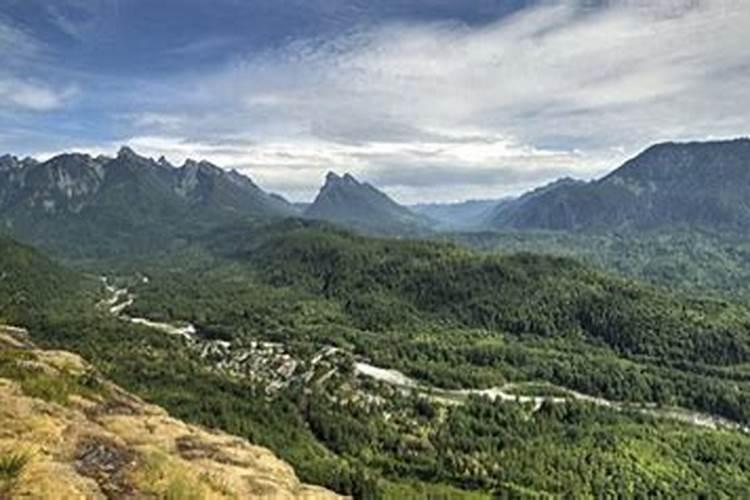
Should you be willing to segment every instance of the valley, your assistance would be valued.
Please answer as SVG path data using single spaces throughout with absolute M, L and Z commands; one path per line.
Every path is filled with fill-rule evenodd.
M 750 427 L 717 416 L 676 408 L 660 408 L 653 404 L 634 403 L 625 401 L 613 401 L 580 393 L 566 388 L 543 383 L 509 383 L 503 386 L 480 389 L 463 389 L 451 390 L 425 384 L 407 376 L 396 370 L 382 368 L 355 358 L 352 353 L 345 353 L 335 346 L 324 346 L 308 360 L 294 359 L 286 350 L 282 343 L 251 341 L 246 345 L 237 346 L 226 340 L 213 340 L 202 338 L 194 325 L 188 323 L 183 325 L 156 322 L 143 318 L 132 318 L 123 312 L 135 302 L 135 296 L 126 289 L 115 289 L 107 284 L 107 291 L 113 295 L 106 303 L 111 305 L 109 311 L 120 319 L 168 334 L 182 337 L 187 343 L 211 368 L 224 375 L 245 378 L 264 385 L 268 394 L 272 395 L 294 383 L 300 383 L 306 386 L 325 383 L 328 379 L 342 375 L 342 371 L 358 377 L 367 377 L 409 393 L 413 392 L 437 404 L 446 405 L 462 404 L 471 396 L 485 397 L 492 401 L 529 405 L 537 412 L 543 404 L 563 404 L 576 401 L 618 411 L 634 412 L 658 418 L 665 418 L 715 430 L 720 428 L 750 433 Z M 558 395 L 542 396 L 524 395 L 525 387 L 541 387 Z M 369 400 L 377 399 L 378 395 L 364 393 L 357 396 Z M 345 380 L 349 385 L 353 380 Z
M 636 495 L 690 495 L 696 491 L 735 497 L 747 489 L 750 449 L 750 310 L 745 299 L 750 268 L 742 235 L 687 228 L 599 234 L 587 231 L 485 230 L 470 232 L 434 232 L 426 218 L 411 219 L 372 186 L 350 177 L 329 176 L 317 204 L 304 207 L 313 217 L 205 220 L 157 254 L 66 254 L 63 265 L 32 248 L 5 239 L 0 249 L 0 320 L 27 329 L 30 339 L 42 348 L 80 353 L 113 382 L 189 423 L 218 429 L 272 450 L 293 466 L 301 481 L 358 498 L 447 498 L 607 496 L 626 489 Z M 355 220 L 316 220 L 355 200 L 350 215 L 380 214 L 378 226 Z M 115 162 L 133 161 L 146 173 L 157 165 L 127 150 Z M 458 207 L 475 219 L 488 205 L 481 203 Z M 106 247 L 107 236 L 97 232 L 95 253 Z M 78 224 L 83 218 L 62 213 L 68 223 Z M 428 207 L 444 218 L 450 209 Z M 176 179 L 198 165 L 188 162 Z M 391 216 L 407 225 L 381 223 Z M 462 227 L 454 217 L 449 227 Z
M 0 500 L 449 500 L 750 499 L 750 57 L 750 2 L 741 0 L 250 0 L 0 0 Z

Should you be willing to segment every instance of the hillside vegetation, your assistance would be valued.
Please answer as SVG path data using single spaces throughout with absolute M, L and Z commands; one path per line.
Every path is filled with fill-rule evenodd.
M 570 257 L 615 274 L 635 278 L 690 295 L 710 295 L 747 302 L 750 297 L 750 239 L 745 235 L 678 227 L 667 230 L 612 232 L 593 234 L 559 231 L 517 231 L 468 233 L 445 235 L 440 237 L 477 250 L 510 254 L 523 252 Z
M 529 255 L 503 256 L 479 255 L 454 245 L 364 238 L 320 224 L 290 221 L 262 229 L 234 227 L 206 243 L 215 259 L 186 273 L 152 271 L 153 280 L 136 288 L 137 300 L 130 313 L 163 321 L 190 321 L 202 336 L 239 347 L 259 339 L 285 344 L 293 356 L 311 356 L 325 346 L 335 345 L 358 358 L 400 370 L 428 384 L 446 388 L 476 388 L 514 384 L 528 387 L 573 389 L 589 395 L 660 408 L 683 407 L 743 422 L 749 422 L 750 387 L 747 368 L 750 315 L 744 306 L 714 299 L 697 300 L 598 272 L 570 259 Z M 342 373 L 312 393 L 292 386 L 275 400 L 290 398 L 289 410 L 333 454 L 359 466 L 376 484 L 360 490 L 387 496 L 400 488 L 406 478 L 421 484 L 450 484 L 460 489 L 512 494 L 606 495 L 606 491 L 710 493 L 740 491 L 745 487 L 719 472 L 725 486 L 712 486 L 709 470 L 692 469 L 702 461 L 690 452 L 690 439 L 727 450 L 720 442 L 726 440 L 733 452 L 719 460 L 737 465 L 737 475 L 747 467 L 732 455 L 744 446 L 740 434 L 709 431 L 576 403 L 532 409 L 474 399 L 459 407 L 402 396 L 381 386 L 367 389 L 388 401 L 375 409 L 350 402 L 345 388 L 360 386 Z M 663 476 L 648 475 L 641 468 L 665 471 Z M 533 436 L 538 436 L 538 450 L 531 445 Z
M 64 268 L 33 248 L 19 244 L 7 238 L 0 237 L 0 323 L 11 324 L 25 324 L 44 315 L 57 308 L 65 306 L 65 302 L 97 288 L 94 281 Z
M 747 369 L 749 312 L 743 305 L 712 299 L 693 299 L 603 273 L 566 258 L 528 255 L 504 256 L 476 254 L 457 245 L 364 238 L 320 223 L 289 221 L 265 227 L 238 225 L 215 232 L 198 247 L 162 260 L 134 261 L 130 272 L 150 279 L 114 278 L 117 284 L 130 287 L 136 301 L 125 314 L 178 324 L 192 323 L 198 332 L 189 339 L 113 317 L 86 292 L 28 324 L 33 338 L 45 347 L 79 352 L 116 383 L 189 422 L 223 430 L 269 448 L 293 465 L 301 480 L 360 498 L 604 497 L 625 491 L 632 496 L 741 496 L 748 488 L 750 443 L 744 434 L 709 420 L 708 426 L 690 423 L 694 411 L 743 423 L 750 422 L 750 374 Z M 525 394 L 563 395 L 570 389 L 624 404 L 612 408 L 575 400 L 537 405 L 472 396 L 450 401 L 439 390 L 499 387 Z M 361 361 L 400 370 L 437 390 L 424 392 L 406 391 L 361 375 L 355 367 Z
M 236 437 L 186 424 L 169 416 L 162 408 L 147 404 L 101 377 L 96 370 L 77 356 L 66 352 L 37 350 L 21 337 L 0 327 L 0 425 L 3 430 L 0 440 L 0 497 L 49 499 L 70 498 L 94 499 L 115 498 L 232 499 L 244 498 L 311 499 L 339 498 L 324 489 L 301 484 L 290 466 L 282 462 L 266 449 L 254 446 Z

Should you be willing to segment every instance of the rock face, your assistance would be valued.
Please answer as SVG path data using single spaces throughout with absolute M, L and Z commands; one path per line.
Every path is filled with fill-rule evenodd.
M 11 234 L 21 240 L 72 256 L 164 248 L 174 241 L 205 229 L 238 219 L 271 219 L 294 215 L 298 211 L 284 199 L 265 192 L 246 177 L 234 171 L 228 172 L 207 162 L 186 161 L 182 167 L 176 168 L 163 158 L 157 161 L 140 156 L 125 146 L 115 158 L 70 154 L 61 155 L 42 163 L 5 156 L 0 158 L 0 221 Z
M 97 375 L 93 369 L 77 356 L 63 352 L 39 351 L 26 341 L 21 330 L 0 326 L 0 491 L 0 498 L 75 499 L 132 498 L 200 498 L 327 499 L 342 498 L 325 489 L 300 483 L 292 468 L 264 448 L 254 446 L 240 438 L 190 425 L 171 417 L 161 408 L 147 404 Z
M 652 146 L 602 179 L 588 183 L 565 183 L 534 193 L 512 211 L 501 210 L 490 222 L 491 226 L 524 229 L 557 229 L 572 230 L 609 229 L 648 229 L 677 225 L 704 227 L 740 231 L 750 230 L 750 139 L 740 139 L 731 141 L 695 143 L 666 143 Z
M 384 193 L 367 183 L 361 183 L 350 174 L 346 174 L 342 177 L 330 171 L 326 176 L 326 180 L 315 200 L 304 212 L 305 216 L 312 219 L 323 220 L 369 232 L 391 234 L 418 232 L 426 230 L 429 225 L 429 221 L 397 203 Z

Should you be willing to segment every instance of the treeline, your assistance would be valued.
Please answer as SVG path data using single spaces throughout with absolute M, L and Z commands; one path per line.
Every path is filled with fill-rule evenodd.
M 595 233 L 552 231 L 518 231 L 453 234 L 440 237 L 482 251 L 510 254 L 522 252 L 573 257 L 610 272 L 645 281 L 689 294 L 708 294 L 746 302 L 750 299 L 750 239 L 746 234 L 711 231 L 707 229 L 675 227 L 656 231 L 615 231 Z
M 750 361 L 750 314 L 746 308 L 721 301 L 696 301 L 668 294 L 663 291 L 592 271 L 569 259 L 522 254 L 511 256 L 481 256 L 450 246 L 427 243 L 371 240 L 315 228 L 302 228 L 269 241 L 247 256 L 259 269 L 266 282 L 275 286 L 296 287 L 340 303 L 358 327 L 370 330 L 406 329 L 416 323 L 436 322 L 462 328 L 477 328 L 514 334 L 550 337 L 582 336 L 596 343 L 604 343 L 620 354 L 649 356 L 711 364 L 735 364 Z
M 333 403 L 327 398 L 315 398 L 316 405 L 309 413 L 312 431 L 330 448 L 380 470 L 385 477 L 437 483 L 449 483 L 465 490 L 481 490 L 502 497 L 526 496 L 583 497 L 601 498 L 626 496 L 636 498 L 699 496 L 741 496 L 750 485 L 747 474 L 750 470 L 750 462 L 746 454 L 750 440 L 743 436 L 690 429 L 667 422 L 657 422 L 635 414 L 625 415 L 579 403 L 542 405 L 538 410 L 511 403 L 494 403 L 482 398 L 471 398 L 466 405 L 439 410 L 423 398 L 393 396 L 384 410 L 392 417 L 385 421 L 360 407 L 347 403 Z

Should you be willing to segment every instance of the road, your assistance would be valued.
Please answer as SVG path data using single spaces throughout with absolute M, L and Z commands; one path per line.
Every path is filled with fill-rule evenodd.
M 544 403 L 562 404 L 575 400 L 619 411 L 634 411 L 654 417 L 675 420 L 700 427 L 712 429 L 726 429 L 739 431 L 750 434 L 750 427 L 745 426 L 718 416 L 697 412 L 681 408 L 663 408 L 655 405 L 614 401 L 581 393 L 557 386 L 566 396 L 529 396 L 514 394 L 509 391 L 519 387 L 512 384 L 484 389 L 472 389 L 450 390 L 427 385 L 407 376 L 400 371 L 378 367 L 364 362 L 358 362 L 354 364 L 355 374 L 372 378 L 396 387 L 422 392 L 435 401 L 445 404 L 461 404 L 471 395 L 483 396 L 491 399 L 533 405 L 536 410 Z M 131 323 L 152 328 L 167 334 L 180 336 L 190 341 L 195 341 L 196 328 L 188 323 L 180 325 L 157 322 L 144 318 L 131 317 L 123 312 L 134 303 L 135 298 L 126 287 L 117 289 L 109 284 L 106 278 L 101 278 L 112 297 L 103 302 L 111 314 Z
M 681 421 L 688 424 L 711 429 L 727 429 L 750 433 L 750 428 L 724 418 L 681 408 L 664 408 L 651 404 L 642 404 L 614 401 L 588 395 L 560 387 L 555 388 L 564 392 L 566 396 L 524 396 L 508 392 L 520 386 L 515 384 L 485 389 L 472 389 L 450 390 L 427 385 L 409 377 L 397 370 L 387 369 L 362 362 L 357 362 L 354 367 L 355 373 L 372 378 L 393 386 L 420 392 L 437 402 L 448 404 L 461 404 L 471 395 L 479 395 L 495 400 L 534 405 L 536 410 L 544 403 L 562 404 L 574 400 L 585 402 L 597 406 L 609 408 L 618 411 L 634 411 L 654 417 Z

